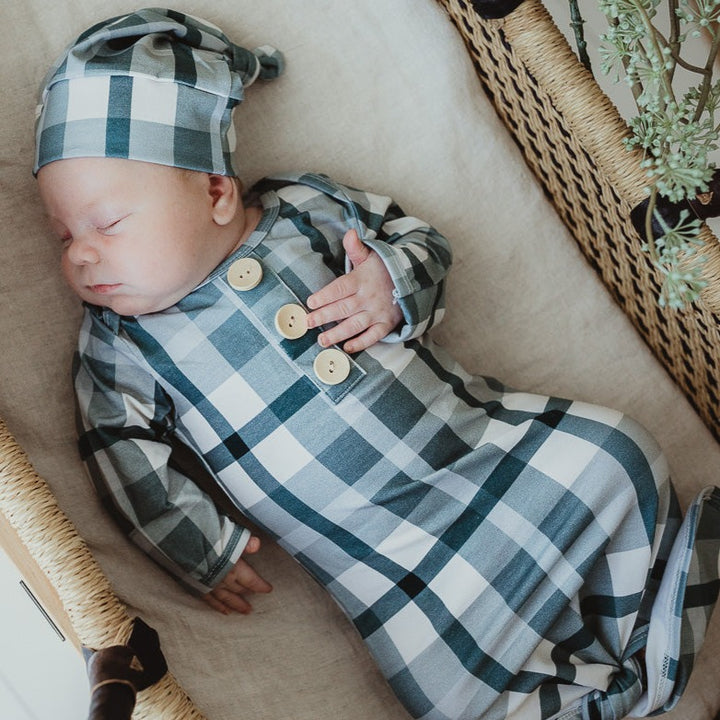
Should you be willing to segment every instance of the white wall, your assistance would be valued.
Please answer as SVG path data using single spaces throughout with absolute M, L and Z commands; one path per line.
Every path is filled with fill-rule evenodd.
M 0 719 L 5 720 L 81 720 L 86 717 L 89 705 L 88 684 L 83 659 L 69 640 L 63 640 L 21 585 L 22 576 L 0 547 L 0 683 Z

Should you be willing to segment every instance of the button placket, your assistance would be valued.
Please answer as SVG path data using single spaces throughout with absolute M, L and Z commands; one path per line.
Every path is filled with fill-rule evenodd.
M 244 294 L 243 306 L 253 314 L 267 330 L 279 334 L 283 339 L 278 348 L 287 355 L 289 360 L 333 402 L 337 403 L 364 377 L 365 371 L 343 351 L 337 348 L 322 349 L 316 342 L 319 331 L 307 327 L 307 311 L 293 291 L 276 272 L 253 257 L 247 256 L 236 260 L 227 269 L 226 282 L 236 291 Z

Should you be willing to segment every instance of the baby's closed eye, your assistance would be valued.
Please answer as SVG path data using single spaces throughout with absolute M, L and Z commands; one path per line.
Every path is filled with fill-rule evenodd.
M 108 221 L 98 224 L 97 230 L 102 234 L 110 235 L 119 230 L 121 223 L 129 217 L 129 214 L 127 214 Z

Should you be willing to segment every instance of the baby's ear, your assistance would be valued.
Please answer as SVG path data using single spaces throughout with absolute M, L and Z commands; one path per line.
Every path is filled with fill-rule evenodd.
M 231 177 L 214 174 L 208 174 L 208 192 L 211 199 L 213 220 L 219 225 L 226 225 L 233 220 L 237 212 L 240 199 L 240 195 L 238 183 Z

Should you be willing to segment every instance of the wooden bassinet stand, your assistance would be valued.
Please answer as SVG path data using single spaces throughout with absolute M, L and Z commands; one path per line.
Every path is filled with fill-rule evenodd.
M 717 312 L 720 308 L 720 248 L 708 228 L 703 228 L 709 256 L 705 272 L 710 283 L 702 303 L 684 312 L 665 312 L 656 305 L 661 280 L 641 249 L 642 242 L 630 221 L 630 212 L 643 198 L 646 179 L 637 155 L 626 152 L 621 140 L 629 131 L 616 110 L 577 59 L 539 0 L 525 0 L 502 18 L 508 6 L 494 1 L 473 3 L 462 0 L 439 0 L 466 42 L 481 83 L 581 250 L 652 350 L 716 437 L 720 440 L 720 408 L 716 383 L 720 358 Z M 99 649 L 127 642 L 134 625 L 80 536 L 58 507 L 46 483 L 34 471 L 25 454 L 0 421 L 0 539 L 57 622 L 78 647 Z M 133 717 L 160 720 L 199 719 L 203 716 L 169 673 L 155 684 L 139 693 Z

